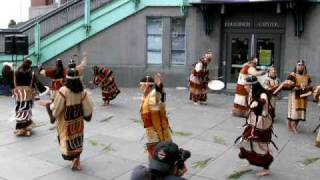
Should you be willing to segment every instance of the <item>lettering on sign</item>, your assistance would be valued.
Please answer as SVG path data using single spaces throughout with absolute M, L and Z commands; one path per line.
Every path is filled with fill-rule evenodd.
M 224 26 L 230 28 L 250 28 L 251 26 L 251 22 L 249 21 L 238 21 L 236 22 L 229 21 L 225 22 Z
M 278 23 L 280 22 L 257 22 L 256 25 L 256 27 L 261 28 L 281 28 L 280 24 Z

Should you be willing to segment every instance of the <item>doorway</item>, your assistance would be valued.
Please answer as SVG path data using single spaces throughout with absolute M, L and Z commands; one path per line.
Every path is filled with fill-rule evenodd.
M 225 72 L 224 74 L 227 84 L 231 85 L 236 83 L 241 69 L 244 63 L 251 57 L 257 57 L 259 61 L 258 62 L 258 69 L 263 67 L 275 66 L 279 72 L 280 64 L 280 47 L 281 47 L 280 43 L 281 34 L 253 33 L 230 33 L 232 32 L 226 34 L 226 48 L 225 53 L 226 61 L 224 62 L 225 66 Z

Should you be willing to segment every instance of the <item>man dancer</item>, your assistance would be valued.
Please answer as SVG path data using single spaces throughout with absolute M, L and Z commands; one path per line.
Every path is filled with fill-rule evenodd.
M 171 136 L 170 127 L 166 113 L 165 106 L 164 102 L 161 101 L 161 93 L 157 92 L 154 87 L 155 83 L 153 78 L 149 76 L 146 76 L 140 80 L 140 89 L 143 94 L 140 110 L 141 116 L 145 130 L 147 142 L 146 145 L 148 153 L 148 157 L 151 158 L 155 147 L 159 142 L 164 141 L 171 141 Z
M 289 130 L 294 132 L 295 134 L 298 133 L 297 127 L 300 121 L 305 121 L 306 119 L 307 97 L 300 97 L 300 95 L 304 94 L 310 91 L 311 89 L 310 82 L 311 84 L 311 79 L 308 74 L 306 68 L 305 63 L 303 60 L 299 60 L 296 65 L 296 66 L 293 71 L 289 75 L 286 81 L 284 82 L 283 89 L 289 90 L 288 101 L 288 128 Z
M 208 65 L 212 60 L 213 56 L 211 52 L 209 52 L 204 55 L 194 66 L 191 73 L 189 80 L 189 93 L 190 91 L 189 99 L 193 101 L 194 104 L 198 105 L 199 103 L 204 104 L 206 103 L 207 97 L 207 91 L 209 79 L 209 72 Z
M 249 93 L 244 87 L 244 86 L 246 82 L 246 78 L 251 75 L 252 76 L 258 76 L 263 75 L 266 73 L 263 71 L 257 71 L 256 67 L 259 60 L 255 57 L 253 57 L 249 59 L 247 63 L 245 63 L 240 71 L 239 77 L 237 82 L 236 91 L 232 113 L 234 116 L 243 117 L 247 117 L 249 108 L 248 105 L 248 97 Z

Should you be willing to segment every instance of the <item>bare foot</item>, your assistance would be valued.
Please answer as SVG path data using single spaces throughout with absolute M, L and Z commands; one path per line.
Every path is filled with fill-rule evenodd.
M 255 174 L 260 177 L 264 176 L 268 176 L 270 174 L 270 170 L 264 169 L 260 171 Z
M 71 169 L 73 170 L 77 170 L 77 158 L 76 158 L 72 160 Z
M 201 105 L 197 102 L 192 103 L 195 105 Z
M 292 130 L 294 134 L 298 134 L 299 133 L 298 130 L 294 127 Z

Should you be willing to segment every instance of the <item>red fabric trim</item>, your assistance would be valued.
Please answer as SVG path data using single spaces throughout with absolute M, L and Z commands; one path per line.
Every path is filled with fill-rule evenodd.
M 150 112 L 148 113 L 142 114 L 142 118 L 144 123 L 144 128 L 152 127 L 153 126 L 151 117 L 151 113 Z

